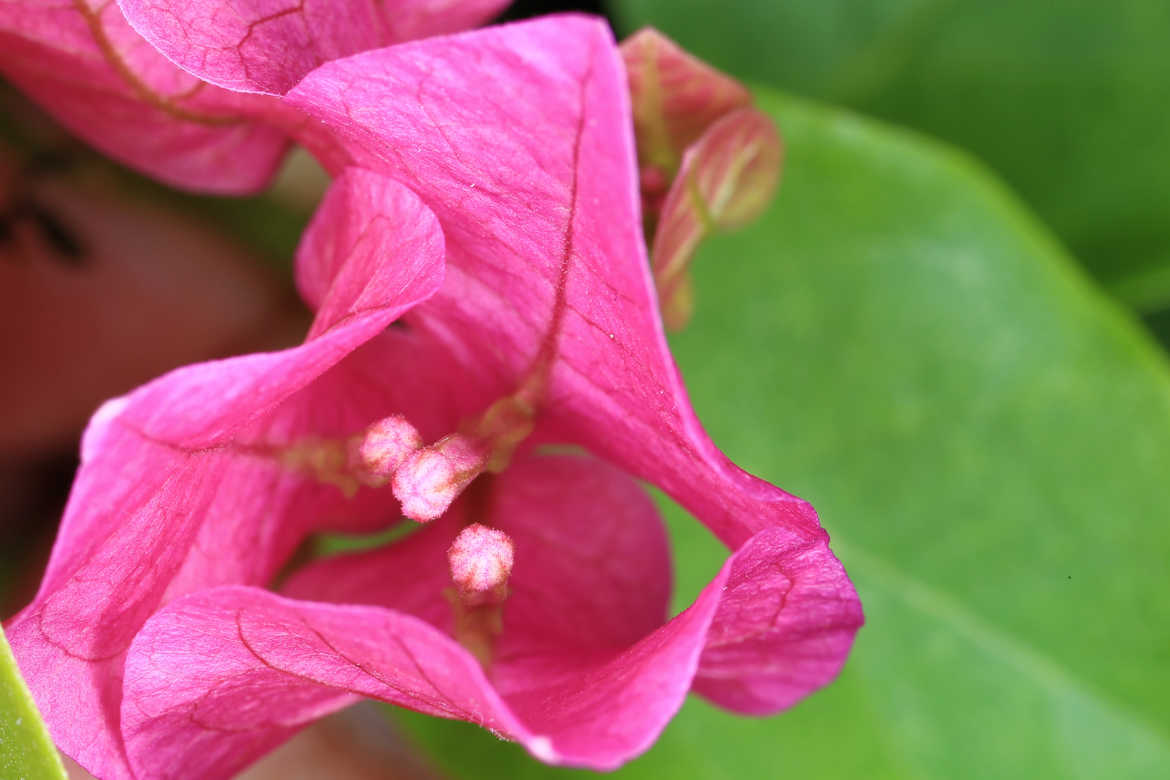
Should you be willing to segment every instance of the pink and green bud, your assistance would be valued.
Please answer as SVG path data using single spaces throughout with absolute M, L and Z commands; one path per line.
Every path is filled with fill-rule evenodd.
M 782 142 L 771 119 L 754 107 L 734 111 L 716 122 L 686 154 L 678 175 L 663 206 L 651 250 L 651 263 L 666 326 L 673 330 L 681 329 L 689 320 L 693 307 L 693 291 L 689 276 L 689 268 L 699 243 L 713 231 L 739 228 L 759 216 L 771 201 L 778 183 L 783 151 Z
M 738 81 L 714 69 L 686 52 L 671 40 L 652 28 L 644 28 L 625 40 L 620 47 L 629 81 L 639 163 L 644 173 L 647 169 L 659 171 L 673 179 L 688 147 L 698 140 L 710 125 L 731 111 L 751 104 L 751 95 Z
M 783 146 L 771 119 L 751 106 L 751 94 L 738 82 L 693 57 L 657 31 L 647 28 L 626 39 L 621 48 L 629 80 L 638 154 L 644 230 L 651 247 L 651 262 L 665 324 L 674 331 L 684 326 L 692 315 L 694 294 L 689 277 L 689 266 L 699 242 L 712 231 L 739 227 L 759 215 L 772 197 L 779 177 Z

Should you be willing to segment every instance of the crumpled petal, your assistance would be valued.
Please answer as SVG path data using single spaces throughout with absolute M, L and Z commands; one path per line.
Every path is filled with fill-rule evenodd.
M 227 582 L 266 583 L 302 536 L 313 527 L 396 519 L 399 512 L 374 491 L 363 491 L 351 502 L 337 489 L 281 464 L 271 448 L 289 444 L 308 429 L 325 436 L 365 418 L 365 410 L 347 411 L 329 384 L 313 382 L 379 333 L 404 311 L 435 291 L 442 279 L 443 238 L 432 214 L 405 188 L 381 177 L 355 172 L 336 182 L 309 231 L 306 246 L 319 250 L 327 244 L 346 257 L 324 299 L 310 339 L 301 347 L 181 368 L 99 409 L 83 440 L 82 463 L 44 580 L 35 600 L 7 628 L 11 644 L 58 747 L 99 776 L 121 777 L 125 772 L 117 726 L 121 657 L 137 630 L 161 602 L 195 588 Z M 358 207 L 368 222 L 385 221 L 387 229 L 353 234 L 347 220 Z
M 641 232 L 629 103 L 623 67 L 608 29 L 600 20 L 563 16 L 405 44 L 332 62 L 310 73 L 285 99 L 328 125 L 356 164 L 393 175 L 418 192 L 438 216 L 447 239 L 448 276 L 441 293 L 410 314 L 409 322 L 432 332 L 479 375 L 494 377 L 493 392 L 502 397 L 547 368 L 540 423 L 550 437 L 574 442 L 665 489 L 733 548 L 759 530 L 779 524 L 799 529 L 811 539 L 823 533 L 809 504 L 737 469 L 710 442 L 693 413 L 664 338 Z
M 0 72 L 33 98 L 67 128 L 112 157 L 173 185 L 211 192 L 244 193 L 261 188 L 275 171 L 288 145 L 283 132 L 247 116 L 261 116 L 271 107 L 270 101 L 227 92 L 207 85 L 175 67 L 130 28 L 115 3 L 92 0 L 19 0 L 0 4 Z
M 461 30 L 481 24 L 503 8 L 508 0 L 387 0 L 379 3 L 366 0 L 247 0 L 117 0 L 132 27 L 174 63 L 208 82 L 231 90 L 279 95 L 288 91 L 309 71 L 327 61 L 392 43 Z
M 372 602 L 380 606 L 294 601 L 249 588 L 207 590 L 172 603 L 150 620 L 136 639 L 127 662 L 123 720 L 131 761 L 143 776 L 165 776 L 170 766 L 198 776 L 226 776 L 312 719 L 363 695 L 436 715 L 470 720 L 525 745 L 535 756 L 549 762 L 612 769 L 647 749 L 680 705 L 693 680 L 721 694 L 717 684 L 738 665 L 754 674 L 744 689 L 765 698 L 781 686 L 815 688 L 841 665 L 840 641 L 850 642 L 861 614 L 849 602 L 835 599 L 812 620 L 802 618 L 805 603 L 848 581 L 823 542 L 811 543 L 783 529 L 764 530 L 737 551 L 690 608 L 669 622 L 665 620 L 666 551 L 663 530 L 649 499 L 627 476 L 588 457 L 540 455 L 517 462 L 477 503 L 466 496 L 454 511 L 398 546 L 324 561 L 289 581 L 288 590 L 306 597 Z M 460 526 L 482 511 L 516 543 L 516 560 L 497 661 L 487 675 L 449 636 L 445 612 L 443 549 Z M 761 639 L 777 627 L 802 634 L 790 653 Z M 624 613 L 608 624 L 592 601 Z M 635 592 L 641 581 L 650 592 Z

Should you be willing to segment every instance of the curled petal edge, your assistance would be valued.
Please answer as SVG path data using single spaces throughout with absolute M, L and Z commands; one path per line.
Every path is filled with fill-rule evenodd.
M 178 765 L 207 777 L 227 776 L 288 737 L 305 724 L 365 696 L 443 717 L 468 720 L 519 743 L 542 762 L 611 770 L 647 750 L 677 711 L 691 686 L 723 705 L 760 713 L 781 708 L 834 678 L 863 619 L 856 595 L 824 539 L 813 542 L 778 528 L 757 533 L 728 561 L 691 607 L 635 644 L 606 659 L 591 661 L 548 690 L 501 696 L 472 656 L 447 635 L 420 619 L 381 607 L 327 604 L 293 600 L 257 588 L 229 586 L 202 591 L 173 602 L 152 617 L 135 639 L 127 659 L 122 712 L 123 733 L 133 768 L 146 777 Z M 779 633 L 801 632 L 785 641 L 798 652 L 796 676 L 774 655 L 766 666 L 758 656 L 759 642 L 785 644 Z M 719 679 L 755 662 L 744 685 L 754 701 L 732 695 Z M 813 674 L 803 677 L 799 655 L 819 648 L 822 655 Z M 820 603 L 808 617 L 783 618 L 789 604 Z M 759 572 L 775 569 L 790 584 L 787 592 L 775 593 L 776 578 L 760 581 Z

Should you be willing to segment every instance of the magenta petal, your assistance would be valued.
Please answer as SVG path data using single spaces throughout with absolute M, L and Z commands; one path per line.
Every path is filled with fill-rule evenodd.
M 449 637 L 416 618 L 375 607 L 330 605 L 293 601 L 259 589 L 229 586 L 200 592 L 167 605 L 142 628 L 127 657 L 122 722 L 130 763 L 140 777 L 228 777 L 311 721 L 351 703 L 357 695 L 375 698 L 435 715 L 468 720 L 529 743 L 533 738 L 500 701 L 475 660 Z
M 327 61 L 401 41 L 460 30 L 484 22 L 506 5 L 506 0 L 388 0 L 379 3 L 366 0 L 303 0 L 295 3 L 284 0 L 118 0 L 124 15 L 140 34 L 180 67 L 211 83 L 236 91 L 283 95 L 308 72 Z
M 507 612 L 507 629 L 500 647 L 501 674 L 511 652 L 520 657 L 541 645 L 579 648 L 582 652 L 626 647 L 660 626 L 667 619 L 672 580 L 668 538 L 657 509 L 641 485 L 616 468 L 588 456 L 546 455 L 517 460 L 499 479 L 493 490 L 488 523 L 509 533 L 517 548 Z M 520 683 L 515 669 L 510 675 Z
M 540 361 L 552 357 L 541 420 L 548 436 L 573 441 L 666 489 L 732 547 L 777 522 L 800 527 L 813 539 L 820 526 L 810 505 L 739 471 L 716 450 L 694 416 L 664 338 L 642 237 L 627 84 L 618 52 L 604 23 L 580 17 L 555 17 L 456 36 L 410 43 L 329 63 L 308 75 L 286 98 L 331 127 L 354 160 L 364 167 L 389 172 L 416 190 L 438 215 L 448 242 L 448 279 L 438 295 L 411 315 L 413 321 L 433 330 L 480 375 L 494 377 L 497 394 L 512 393 Z
M 735 553 L 694 682 L 694 690 L 722 706 L 745 714 L 764 715 L 780 711 L 833 680 L 841 669 L 864 618 L 856 592 L 841 565 L 829 550 L 827 536 L 811 541 L 782 527 L 760 531 Z
M 214 778 L 238 766 L 216 763 L 228 755 L 244 761 L 289 735 L 293 727 L 350 701 L 345 693 L 360 693 L 431 714 L 469 720 L 523 743 L 541 760 L 605 769 L 617 766 L 648 747 L 680 705 L 690 685 L 725 575 L 721 574 L 698 605 L 664 626 L 669 579 L 665 534 L 652 503 L 637 484 L 613 468 L 587 457 L 524 458 L 503 474 L 486 495 L 465 497 L 453 511 L 402 542 L 372 553 L 339 557 L 310 568 L 288 583 L 289 591 L 319 598 L 353 598 L 395 605 L 396 610 L 287 601 L 256 591 L 228 587 L 199 593 L 166 606 L 139 634 L 127 663 L 123 725 L 131 760 L 147 777 L 168 764 Z M 444 552 L 459 528 L 481 510 L 516 542 L 516 557 L 498 659 L 487 681 L 468 655 L 448 637 L 450 607 L 442 592 L 450 587 Z
M 245 117 L 265 114 L 267 103 L 214 88 L 175 67 L 132 30 L 114 3 L 80 0 L 73 3 L 16 2 L 0 4 L 0 71 L 72 131 L 111 156 L 174 185 L 215 192 L 238 193 L 256 190 L 268 181 L 288 146 L 282 132 Z
M 95 415 L 83 443 L 83 460 L 40 592 L 8 629 L 10 641 L 58 746 L 93 772 L 117 777 L 122 761 L 116 741 L 117 686 L 122 654 L 139 628 L 162 601 L 192 589 L 227 582 L 267 582 L 303 534 L 351 513 L 370 519 L 379 496 L 361 496 L 348 503 L 339 490 L 282 465 L 264 449 L 288 443 L 307 433 L 327 435 L 346 420 L 346 408 L 327 381 L 319 387 L 313 382 L 422 298 L 432 294 L 442 279 L 442 237 L 432 214 L 406 188 L 362 172 L 351 172 L 336 182 L 304 242 L 313 251 L 333 251 L 347 258 L 336 273 L 309 341 L 294 349 L 196 365 L 177 370 L 104 407 Z M 343 218 L 356 208 L 372 223 L 383 218 L 390 229 L 354 236 Z
M 438 629 L 414 617 L 376 607 L 297 602 L 258 589 L 230 586 L 203 591 L 175 601 L 156 613 L 137 636 L 127 659 L 122 721 L 130 763 L 142 777 L 166 777 L 180 767 L 184 777 L 226 777 L 284 739 L 305 723 L 352 702 L 354 693 L 434 715 L 470 721 L 520 743 L 545 762 L 611 769 L 648 748 L 683 701 L 717 602 L 724 571 L 691 609 L 628 649 L 597 663 L 568 667 L 565 681 L 502 699 L 471 655 Z
M 686 691 L 692 688 L 723 706 L 750 714 L 765 714 L 787 706 L 830 681 L 840 671 L 862 617 L 856 593 L 824 540 L 814 544 L 785 529 L 768 529 L 757 534 L 739 549 L 687 610 L 619 654 L 603 660 L 585 661 L 557 677 L 547 676 L 552 684 L 506 695 L 506 701 L 521 721 L 551 736 L 560 761 L 608 770 L 647 750 L 683 702 Z

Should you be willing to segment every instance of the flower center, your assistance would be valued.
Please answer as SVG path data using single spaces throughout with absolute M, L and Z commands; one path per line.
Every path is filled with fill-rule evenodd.
M 484 472 L 499 473 L 506 468 L 516 448 L 531 432 L 534 426 L 535 410 L 521 392 L 498 400 L 462 432 L 453 433 L 428 446 L 411 451 L 398 467 L 393 476 L 393 492 L 401 503 L 404 515 L 419 522 L 427 522 L 440 516 L 473 480 Z
M 474 604 L 497 602 L 502 600 L 506 593 L 507 582 L 513 566 L 514 554 L 513 542 L 505 532 L 479 523 L 473 523 L 462 530 L 448 550 L 448 559 L 451 577 L 463 601 Z
M 499 473 L 506 468 L 517 447 L 533 430 L 536 413 L 526 388 L 497 401 L 458 431 L 426 446 L 416 428 L 401 415 L 393 415 L 374 422 L 359 433 L 343 439 L 308 437 L 283 447 L 254 447 L 257 453 L 275 457 L 285 468 L 308 473 L 318 481 L 336 486 L 347 497 L 353 497 L 361 486 L 378 487 L 391 486 L 405 516 L 420 522 L 428 522 L 442 515 L 475 478 L 484 472 Z

